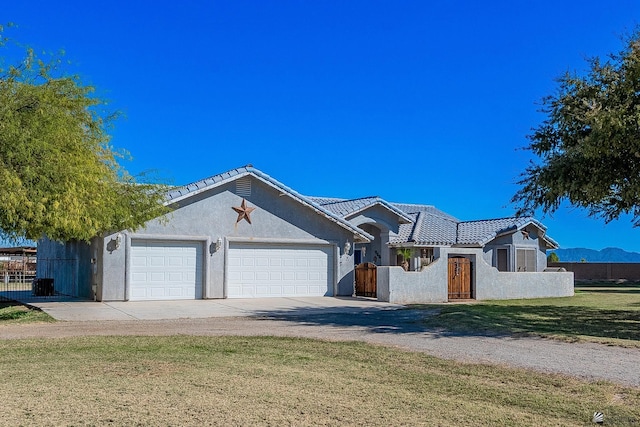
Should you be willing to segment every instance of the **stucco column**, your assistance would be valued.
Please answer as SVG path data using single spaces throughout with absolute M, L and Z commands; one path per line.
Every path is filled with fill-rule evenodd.
M 388 245 L 389 241 L 389 231 L 380 231 L 381 253 L 381 266 L 390 266 L 390 253 Z

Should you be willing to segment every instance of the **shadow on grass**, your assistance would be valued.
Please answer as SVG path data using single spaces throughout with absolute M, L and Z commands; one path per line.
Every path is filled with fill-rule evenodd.
M 14 301 L 0 301 L 0 325 L 4 322 L 12 322 L 30 319 L 41 314 L 40 310 L 34 309 L 34 308 L 18 302 Z
M 590 288 L 594 287 L 601 288 L 613 288 L 611 289 L 620 288 L 636 288 L 640 289 L 640 282 L 630 281 L 590 281 L 586 282 L 580 281 L 575 284 L 576 288 Z
M 487 304 L 472 305 L 443 306 L 438 314 L 425 318 L 425 325 L 430 328 L 440 328 L 448 331 L 475 334 L 484 334 L 492 332 L 514 334 L 518 335 L 525 334 L 573 337 L 586 336 L 640 341 L 640 311 L 611 310 L 597 309 L 587 307 L 571 306 L 566 307 L 537 305 L 508 306 Z
M 581 290 L 580 288 L 576 289 L 577 292 L 600 293 L 623 294 L 640 294 L 640 288 L 636 289 L 623 289 L 601 288 L 593 288 Z
M 572 339 L 591 337 L 598 339 L 619 339 L 640 341 L 640 311 L 632 310 L 609 310 L 597 308 L 577 306 L 531 305 L 509 305 L 485 303 L 476 304 L 438 304 L 413 306 L 409 308 L 393 310 L 376 308 L 366 309 L 346 309 L 326 311 L 316 308 L 306 308 L 290 310 L 270 311 L 259 313 L 259 317 L 275 320 L 294 322 L 298 324 L 332 326 L 342 328 L 361 328 L 368 332 L 401 334 L 410 333 L 428 333 L 435 337 L 462 336 L 486 336 L 497 337 L 532 336 L 562 336 Z

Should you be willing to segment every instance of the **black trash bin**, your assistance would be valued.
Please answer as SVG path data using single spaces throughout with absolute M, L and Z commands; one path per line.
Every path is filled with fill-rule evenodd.
M 34 296 L 54 296 L 54 278 L 38 278 L 40 279 L 35 279 L 33 283 L 32 292 Z

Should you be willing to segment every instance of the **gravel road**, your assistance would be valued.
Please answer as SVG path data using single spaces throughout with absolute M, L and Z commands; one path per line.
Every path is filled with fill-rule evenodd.
M 288 315 L 270 314 L 262 317 L 190 319 L 147 321 L 60 322 L 48 324 L 0 325 L 0 338 L 5 339 L 70 337 L 92 335 L 194 335 L 203 336 L 236 335 L 250 336 L 261 335 L 305 337 L 329 340 L 352 340 L 397 347 L 408 350 L 424 352 L 438 357 L 467 362 L 478 362 L 519 367 L 544 372 L 559 373 L 591 380 L 605 380 L 640 388 L 640 348 L 624 348 L 594 344 L 568 343 L 537 338 L 517 338 L 506 336 L 474 336 L 443 334 L 424 328 L 418 320 L 426 314 L 418 310 L 365 311 L 323 314 L 318 312 L 304 314 Z

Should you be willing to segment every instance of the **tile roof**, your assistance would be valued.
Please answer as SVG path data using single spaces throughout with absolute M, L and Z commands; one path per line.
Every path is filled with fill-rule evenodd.
M 405 223 L 400 224 L 398 235 L 392 236 L 390 243 L 394 244 L 411 243 L 419 245 L 447 246 L 454 245 L 483 246 L 498 236 L 524 228 L 527 224 L 532 224 L 542 231 L 541 238 L 552 248 L 557 248 L 559 244 L 545 234 L 547 228 L 533 217 L 515 217 L 470 221 L 461 221 L 431 205 L 396 203 L 389 203 L 377 196 L 373 196 L 354 199 L 303 196 L 280 182 L 249 165 L 247 165 L 179 187 L 168 190 L 166 203 L 171 204 L 227 182 L 250 174 L 320 213 L 332 221 L 346 228 L 365 239 L 373 240 L 372 236 L 348 222 L 346 218 L 377 204 L 381 205 L 398 215 Z
M 483 245 L 487 243 L 500 235 L 517 230 L 532 222 L 533 218 L 527 217 L 518 218 L 512 217 L 507 218 L 493 219 L 461 222 L 458 227 L 458 232 L 457 243 L 464 245 Z M 545 230 L 543 225 L 541 230 Z
M 391 204 L 404 212 L 411 214 L 421 212 L 425 212 L 448 219 L 454 221 L 459 222 L 458 219 L 436 208 L 432 205 L 413 204 L 397 203 L 393 203 Z
M 390 243 L 406 243 L 410 242 L 415 244 L 422 245 L 444 246 L 456 244 L 456 234 L 458 219 L 430 205 L 411 204 L 393 203 L 394 206 L 411 215 L 414 219 L 414 224 L 401 225 L 398 235 L 393 237 Z
M 374 205 L 380 205 L 402 218 L 405 222 L 409 223 L 413 221 L 413 218 L 409 216 L 406 212 L 377 196 L 370 196 L 356 199 L 345 199 L 318 197 L 308 197 L 308 199 L 313 200 L 324 208 L 344 218 L 352 216 Z
M 414 223 L 409 225 L 401 225 L 398 235 L 393 238 L 390 243 L 410 243 L 427 246 L 456 245 L 483 246 L 502 234 L 509 233 L 523 228 L 527 225 L 532 224 L 543 231 L 542 238 L 550 247 L 558 247 L 557 242 L 545 235 L 546 227 L 534 218 L 530 217 L 516 217 L 471 221 L 460 221 L 454 217 L 445 213 L 430 205 L 411 205 L 394 203 L 394 205 L 414 216 Z

